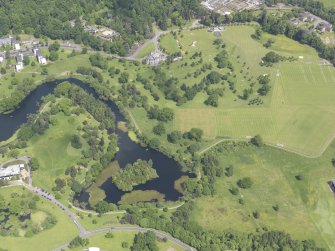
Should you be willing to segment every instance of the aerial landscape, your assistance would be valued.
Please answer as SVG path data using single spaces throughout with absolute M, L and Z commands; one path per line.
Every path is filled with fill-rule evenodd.
M 71 0 L 12 0 L 0 2 L 0 251 L 59 251 L 63 250 L 114 251 L 257 251 L 335 251 L 335 0 Z

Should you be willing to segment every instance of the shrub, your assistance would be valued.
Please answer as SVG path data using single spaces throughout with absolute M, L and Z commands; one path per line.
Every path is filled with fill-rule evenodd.
M 237 182 L 238 187 L 242 188 L 243 189 L 247 189 L 251 187 L 253 183 L 250 177 L 244 177 L 246 178 L 239 179 Z

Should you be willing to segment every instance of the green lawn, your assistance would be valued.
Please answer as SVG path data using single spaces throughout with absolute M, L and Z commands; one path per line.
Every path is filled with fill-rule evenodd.
M 134 238 L 136 233 L 138 232 L 134 231 L 113 231 L 114 238 L 105 238 L 105 234 L 98 234 L 93 236 L 89 238 L 89 243 L 88 247 L 98 247 L 103 251 L 124 251 L 131 250 L 130 248 L 133 243 Z M 165 243 L 166 242 L 160 242 L 158 241 L 157 243 L 160 251 L 181 251 L 185 249 L 183 249 L 177 245 L 169 241 Z M 123 242 L 127 242 L 128 244 L 128 248 L 122 248 L 122 244 Z M 78 251 L 83 250 L 83 246 L 79 248 L 71 249 L 67 249 L 69 250 Z
M 153 42 L 150 42 L 144 46 L 141 50 L 137 52 L 135 57 L 138 59 L 140 59 L 144 58 L 149 55 L 149 54 L 155 50 L 155 46 Z
M 160 41 L 159 43 L 160 47 L 165 49 L 168 54 L 169 54 L 181 51 L 178 45 L 178 43 L 174 38 L 172 34 L 165 34 L 160 37 Z
M 335 132 L 334 107 L 335 94 L 334 90 L 335 84 L 335 69 L 331 66 L 325 65 L 312 48 L 298 43 L 283 36 L 272 36 L 265 34 L 263 39 L 264 41 L 271 37 L 275 42 L 271 49 L 282 55 L 295 57 L 298 61 L 281 63 L 269 68 L 259 66 L 261 59 L 268 50 L 264 48 L 260 42 L 254 40 L 250 37 L 254 28 L 246 26 L 233 26 L 226 29 L 222 34 L 222 38 L 226 43 L 234 65 L 235 69 L 245 69 L 240 63 L 245 62 L 250 69 L 249 74 L 255 78 L 261 74 L 268 73 L 271 77 L 272 93 L 263 99 L 265 103 L 261 106 L 250 106 L 227 90 L 224 97 L 220 99 L 218 109 L 203 105 L 206 95 L 202 93 L 197 95 L 193 101 L 179 107 L 175 107 L 176 117 L 173 128 L 183 131 L 196 127 L 203 129 L 207 139 L 213 139 L 224 136 L 235 138 L 244 138 L 260 133 L 267 142 L 274 145 L 281 144 L 286 149 L 291 150 L 303 155 L 312 156 L 319 156 L 330 143 Z M 180 42 L 189 55 L 196 50 L 204 53 L 204 61 L 212 62 L 217 50 L 209 45 L 214 38 L 206 30 L 184 31 Z M 178 66 L 179 61 L 170 66 L 171 75 L 184 79 L 184 75 L 190 71 Z M 238 92 L 247 86 L 243 79 L 238 76 L 239 84 L 237 88 Z M 182 81 L 188 84 L 197 83 L 188 79 Z M 196 40 L 196 47 L 191 46 Z
M 335 7 L 335 1 L 333 0 L 319 0 L 323 3 L 325 3 L 323 4 L 327 7 Z
M 79 233 L 74 225 L 65 213 L 48 201 L 43 199 L 40 199 L 37 204 L 37 208 L 38 212 L 32 215 L 32 219 L 36 222 L 41 221 L 43 217 L 45 217 L 46 212 L 53 215 L 57 218 L 57 224 L 49 230 L 45 230 L 37 234 L 30 238 L 22 237 L 0 237 L 1 243 L 1 248 L 11 251 L 23 250 L 28 251 L 40 250 L 43 251 L 49 251 L 52 249 L 62 245 L 70 240 L 75 237 Z M 10 194 L 14 192 L 19 193 L 29 193 L 21 187 L 9 187 L 7 188 L 0 188 L 0 194 L 9 200 Z
M 335 242 L 333 236 L 335 229 L 335 213 L 333 209 L 335 205 L 334 197 L 326 182 L 334 177 L 334 169 L 330 162 L 335 149 L 335 144 L 333 142 L 322 157 L 315 159 L 306 158 L 269 147 L 257 148 L 252 146 L 242 147 L 235 151 L 230 151 L 220 155 L 220 167 L 224 169 L 229 165 L 234 165 L 234 173 L 232 177 L 221 177 L 216 181 L 217 194 L 212 197 L 207 196 L 196 200 L 196 205 L 192 218 L 207 230 L 223 230 L 232 229 L 243 232 L 254 231 L 261 227 L 289 232 L 296 239 L 314 239 L 320 246 L 328 247 L 330 251 L 335 249 Z M 236 181 L 244 177 L 251 177 L 254 185 L 249 189 L 239 189 L 239 195 L 232 195 L 229 190 L 236 185 Z M 251 214 L 258 210 L 261 216 L 256 221 Z M 304 175 L 302 181 L 298 181 L 295 176 L 300 174 Z M 278 212 L 273 209 L 274 205 L 279 205 Z M 241 205 L 238 200 L 243 198 L 245 204 Z

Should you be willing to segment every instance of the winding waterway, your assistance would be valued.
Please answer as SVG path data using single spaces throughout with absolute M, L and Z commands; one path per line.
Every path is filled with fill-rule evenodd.
M 174 182 L 186 173 L 181 172 L 180 167 L 176 161 L 153 149 L 143 147 L 133 141 L 129 138 L 127 133 L 117 128 L 115 132 L 117 134 L 119 151 L 115 158 L 118 162 L 121 168 L 124 168 L 127 164 L 132 163 L 139 159 L 147 160 L 151 159 L 159 177 L 148 182 L 134 187 L 133 191 L 142 190 L 155 190 L 164 195 L 166 200 L 175 201 L 179 199 L 181 195 L 174 187 Z M 22 103 L 20 108 L 9 114 L 0 114 L 0 142 L 9 139 L 19 128 L 22 124 L 27 122 L 27 115 L 37 113 L 42 98 L 47 95 L 53 92 L 57 85 L 62 82 L 67 81 L 80 87 L 98 99 L 95 90 L 80 80 L 75 78 L 68 78 L 68 79 L 49 81 L 39 86 L 30 94 L 26 98 Z M 105 200 L 112 203 L 117 203 L 125 193 L 117 188 L 111 181 L 110 177 L 106 177 L 106 181 L 99 187 L 106 192 L 106 196 Z M 103 101 L 111 108 L 115 115 L 116 123 L 125 121 L 124 117 L 120 112 L 116 104 L 111 101 Z M 88 201 L 88 194 L 85 192 L 78 198 L 82 201 Z

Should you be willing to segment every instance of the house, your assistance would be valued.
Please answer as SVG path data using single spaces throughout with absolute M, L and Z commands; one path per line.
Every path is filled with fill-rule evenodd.
M 12 45 L 13 38 L 11 37 L 7 37 L 5 38 L 0 38 L 0 46 L 3 46 Z
M 95 34 L 99 31 L 98 29 L 92 26 L 85 26 L 84 29 L 89 32 Z
M 9 166 L 6 168 L 0 168 L 0 179 L 9 179 L 14 176 L 19 175 L 20 175 L 22 167 L 23 169 L 24 167 L 24 165 L 23 164 L 19 164 L 17 165 L 13 165 Z
M 23 61 L 23 54 L 19 54 L 16 56 L 16 60 L 17 64 L 15 66 L 15 71 L 17 72 L 21 72 L 19 71 L 23 70 L 24 66 Z
M 328 185 L 332 192 L 335 194 L 335 181 L 333 180 L 329 181 L 328 180 Z
M 42 54 L 40 50 L 41 49 L 35 48 L 33 48 L 33 52 L 36 57 L 38 62 L 43 65 L 46 65 L 47 64 L 47 60 L 46 59 Z
M 159 51 L 155 51 L 157 52 L 153 52 L 147 57 L 146 62 L 149 65 L 157 65 L 161 62 L 166 60 L 166 55 L 163 53 Z
M 318 24 L 316 28 L 321 32 L 332 32 L 333 28 L 332 24 L 331 24 L 327 22 L 322 22 Z
M 17 51 L 21 49 L 20 44 L 16 42 L 13 44 L 14 50 L 16 50 Z
M 4 61 L 4 57 L 2 56 L 0 56 L 0 63 L 1 65 Z

